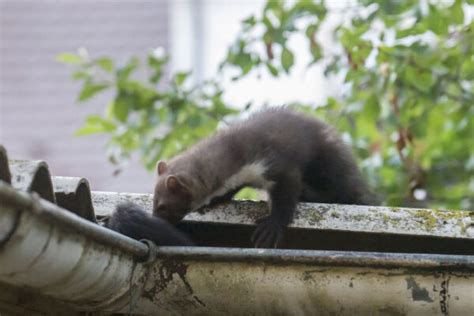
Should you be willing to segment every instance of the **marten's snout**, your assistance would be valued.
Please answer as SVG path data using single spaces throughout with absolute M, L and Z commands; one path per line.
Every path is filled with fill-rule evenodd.
M 167 208 L 164 205 L 158 204 L 154 207 L 153 212 L 154 216 L 162 218 L 169 222 L 173 224 L 177 223 L 184 218 L 185 214 L 184 215 L 180 215 L 180 214 Z
M 172 224 L 176 224 L 181 221 L 184 217 L 185 216 L 179 216 L 171 215 L 166 218 L 168 222 L 170 222 Z
M 154 216 L 156 216 L 164 219 L 170 223 L 173 224 L 175 224 L 182 220 L 185 217 L 183 216 L 179 216 L 175 214 L 170 214 L 165 212 L 161 212 L 157 213 L 154 212 Z

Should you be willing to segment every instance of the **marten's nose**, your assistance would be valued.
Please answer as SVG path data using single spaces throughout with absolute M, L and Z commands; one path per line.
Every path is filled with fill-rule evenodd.
M 167 221 L 172 224 L 176 224 L 180 221 L 182 220 L 183 216 L 178 216 L 174 214 L 171 214 L 161 213 L 159 214 L 155 214 L 155 216 L 165 219 Z

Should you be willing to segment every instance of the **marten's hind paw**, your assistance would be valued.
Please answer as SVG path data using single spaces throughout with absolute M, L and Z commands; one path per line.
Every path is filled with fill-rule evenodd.
M 257 220 L 257 228 L 253 234 L 251 239 L 254 244 L 256 248 L 276 248 L 280 242 L 283 236 L 283 232 L 284 228 L 276 220 L 270 216 Z

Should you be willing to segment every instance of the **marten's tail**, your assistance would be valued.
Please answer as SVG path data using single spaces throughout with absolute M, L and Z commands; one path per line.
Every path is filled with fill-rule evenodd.
M 146 239 L 152 241 L 157 245 L 162 246 L 193 246 L 194 244 L 187 236 L 165 220 L 157 217 L 153 217 L 140 208 L 141 207 L 132 203 L 125 203 L 117 206 L 116 210 L 106 224 L 106 227 L 136 240 Z

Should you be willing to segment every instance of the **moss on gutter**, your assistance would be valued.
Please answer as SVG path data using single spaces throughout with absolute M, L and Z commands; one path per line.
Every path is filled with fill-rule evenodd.
M 428 231 L 432 231 L 438 225 L 440 220 L 444 221 L 451 220 L 455 220 L 458 222 L 456 223 L 460 228 L 463 235 L 466 231 L 466 224 L 462 220 L 463 218 L 470 217 L 472 218 L 474 212 L 460 211 L 448 211 L 437 209 L 425 210 L 427 209 L 418 209 L 420 210 L 409 211 L 413 216 L 422 220 L 421 226 Z

